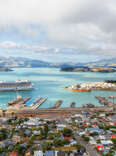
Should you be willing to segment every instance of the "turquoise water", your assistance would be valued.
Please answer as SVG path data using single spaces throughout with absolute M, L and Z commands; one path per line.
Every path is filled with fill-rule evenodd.
M 76 102 L 76 107 L 79 107 L 83 105 L 81 104 L 92 103 L 96 105 L 100 105 L 96 99 L 95 100 L 95 96 L 105 96 L 107 97 L 112 95 L 116 95 L 116 92 L 108 91 L 96 91 L 81 93 L 83 92 L 73 92 L 65 90 L 65 86 L 76 84 L 76 83 L 87 82 L 101 81 L 111 79 L 115 80 L 116 74 L 116 73 L 104 73 L 76 72 L 60 72 L 59 69 L 53 68 L 17 68 L 12 72 L 4 72 L 0 73 L 0 80 L 4 80 L 9 81 L 21 79 L 24 80 L 30 80 L 34 83 L 35 89 L 31 91 L 22 91 L 18 93 L 14 92 L 0 92 L 0 107 L 5 108 L 7 107 L 7 103 L 14 98 L 19 94 L 23 96 L 23 97 L 30 96 L 32 100 L 28 101 L 27 105 L 29 105 L 39 96 L 46 97 L 49 99 L 43 104 L 42 104 L 40 108 L 45 108 L 52 107 L 58 99 L 59 100 L 63 100 L 63 105 L 62 103 L 61 107 L 69 107 L 71 103 L 72 102 Z

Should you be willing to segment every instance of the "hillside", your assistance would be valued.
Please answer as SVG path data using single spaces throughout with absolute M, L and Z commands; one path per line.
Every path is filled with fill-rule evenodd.
M 65 62 L 58 63 L 54 63 L 43 61 L 36 59 L 37 60 L 33 59 L 26 58 L 20 57 L 0 57 L 0 67 L 11 68 L 19 68 L 23 67 L 27 68 L 44 67 L 49 67 L 53 68 L 51 67 L 62 68 L 71 68 L 78 67 L 78 69 L 76 69 L 74 70 L 79 70 L 79 66 L 80 67 L 97 68 L 95 67 L 108 68 L 116 68 L 116 58 L 104 60 L 97 61 L 93 62 L 85 63 L 76 62 L 78 63 L 71 62 L 63 63 Z M 87 69 L 83 68 L 85 69 L 83 70 L 89 70 Z

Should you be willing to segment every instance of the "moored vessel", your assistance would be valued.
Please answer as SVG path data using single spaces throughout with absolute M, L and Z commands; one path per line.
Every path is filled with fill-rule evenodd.
M 32 82 L 27 80 L 17 80 L 19 81 L 10 82 L 0 81 L 0 92 L 5 91 L 17 91 L 32 90 L 34 88 Z
M 72 91 L 75 92 L 91 92 L 91 90 L 89 89 L 84 89 L 76 88 L 78 89 L 72 88 Z

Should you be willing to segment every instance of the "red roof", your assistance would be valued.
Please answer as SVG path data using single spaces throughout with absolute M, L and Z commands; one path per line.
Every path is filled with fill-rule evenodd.
M 92 125 L 93 127 L 97 127 L 97 125 L 95 124 Z
M 112 124 L 114 124 L 114 126 L 116 126 L 116 122 Z
M 88 126 L 87 123 L 83 123 L 83 126 L 86 127 Z
M 106 126 L 110 126 L 110 123 L 106 123 Z
M 10 156 L 18 156 L 18 153 L 16 152 L 12 152 L 11 151 Z
M 72 137 L 64 137 L 64 139 L 66 139 L 70 141 L 72 140 Z
M 111 138 L 116 138 L 116 136 L 115 135 L 111 135 Z
M 104 149 L 104 146 L 100 145 L 99 146 L 98 144 L 97 149 L 100 151 Z

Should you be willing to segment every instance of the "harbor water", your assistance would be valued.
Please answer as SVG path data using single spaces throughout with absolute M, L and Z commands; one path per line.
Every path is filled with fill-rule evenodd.
M 31 97 L 27 104 L 28 105 L 32 104 L 35 99 L 39 96 L 41 96 L 47 98 L 47 101 L 40 106 L 40 108 L 46 108 L 53 107 L 53 106 L 58 100 L 62 100 L 63 102 L 61 106 L 62 107 L 69 107 L 72 102 L 76 103 L 75 107 L 81 107 L 83 103 L 84 104 L 91 103 L 97 106 L 100 105 L 95 97 L 96 96 L 102 96 L 106 97 L 114 95 L 116 96 L 116 91 L 102 91 L 82 92 L 74 92 L 66 90 L 65 87 L 71 85 L 79 83 L 88 82 L 92 82 L 108 80 L 115 80 L 116 74 L 116 73 L 105 73 L 85 72 L 61 72 L 60 69 L 56 68 L 15 68 L 13 72 L 1 72 L 0 75 L 0 81 L 6 81 L 25 80 L 29 80 L 33 82 L 34 83 L 34 87 L 35 89 L 31 91 L 10 92 L 0 92 L 0 107 L 5 109 L 8 105 L 8 101 L 13 100 L 11 99 L 16 98 L 17 95 L 20 95 L 24 97 L 29 96 Z

